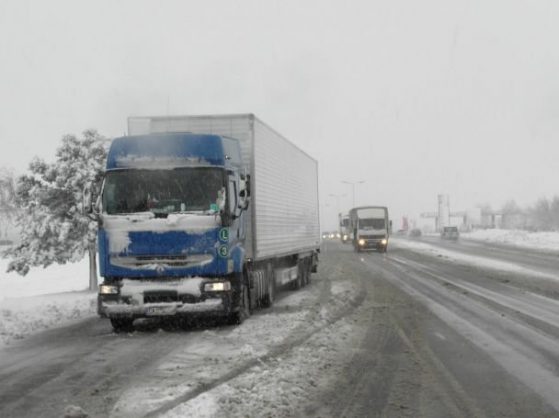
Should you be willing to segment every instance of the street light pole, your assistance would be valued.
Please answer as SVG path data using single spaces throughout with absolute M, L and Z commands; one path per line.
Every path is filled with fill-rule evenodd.
M 339 215 L 340 211 L 340 198 L 346 196 L 346 194 L 342 194 L 338 195 L 339 194 L 329 194 L 330 197 L 332 197 L 336 198 L 337 206 L 337 212 Z
M 361 184 L 365 183 L 364 179 L 363 181 L 357 181 L 353 182 L 349 181 L 340 181 L 343 183 L 348 184 L 352 186 L 352 204 L 354 208 L 355 206 L 355 185 L 357 184 Z

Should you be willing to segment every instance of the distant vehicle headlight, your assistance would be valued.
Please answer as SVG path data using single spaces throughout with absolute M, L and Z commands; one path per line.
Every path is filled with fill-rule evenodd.
M 119 292 L 119 288 L 117 287 L 119 286 L 102 284 L 102 285 L 99 286 L 99 294 L 107 295 L 110 294 L 118 294 Z
M 344 241 L 345 240 L 349 239 L 348 238 L 348 237 L 345 233 L 343 236 Z
M 358 243 L 360 246 L 364 246 L 366 242 L 364 239 L 359 239 Z
M 386 245 L 387 243 L 387 239 L 382 239 L 381 242 L 382 245 Z

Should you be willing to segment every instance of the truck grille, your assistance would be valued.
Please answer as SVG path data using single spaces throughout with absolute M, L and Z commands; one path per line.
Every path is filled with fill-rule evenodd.
M 144 292 L 144 304 L 155 303 L 169 303 L 173 302 L 192 303 L 196 303 L 197 301 L 195 296 L 187 294 L 179 295 L 173 291 L 160 291 L 156 292 Z
M 162 255 L 116 256 L 111 257 L 111 264 L 121 267 L 130 268 L 153 268 L 154 266 L 158 266 L 170 268 L 177 268 L 190 266 L 203 265 L 213 261 L 213 256 L 209 254 L 196 254 L 194 255 Z
M 144 292 L 144 303 L 161 303 L 178 302 L 177 292 Z
M 368 240 L 376 239 L 380 240 L 385 238 L 385 235 L 379 234 L 381 235 L 378 234 L 374 235 L 361 235 L 360 238 Z

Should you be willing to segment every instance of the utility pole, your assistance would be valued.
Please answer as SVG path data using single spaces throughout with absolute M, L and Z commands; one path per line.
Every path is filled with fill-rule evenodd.
M 352 206 L 355 207 L 355 185 L 357 184 L 361 184 L 365 183 L 365 180 L 359 181 L 350 182 L 352 181 L 346 181 L 342 180 L 341 182 L 352 186 Z
M 337 214 L 341 213 L 340 212 L 340 198 L 346 196 L 346 194 L 329 194 L 330 197 L 334 197 L 336 200 L 337 204 L 336 209 L 337 207 Z

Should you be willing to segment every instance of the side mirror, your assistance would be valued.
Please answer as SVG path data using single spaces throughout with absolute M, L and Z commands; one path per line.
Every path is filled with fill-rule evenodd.
M 239 183 L 239 203 L 238 207 L 242 210 L 246 210 L 249 204 L 250 188 L 250 175 L 241 175 Z
M 86 215 L 93 220 L 98 220 L 100 212 L 101 196 L 99 193 L 94 193 L 94 190 L 96 190 L 96 182 L 91 182 L 85 187 L 83 195 L 83 214 Z M 95 196 L 98 198 L 94 201 Z
M 250 197 L 251 193 L 250 186 L 250 175 L 246 174 L 247 175 L 243 174 L 240 177 L 240 189 L 241 191 L 245 190 L 247 198 Z
M 86 185 L 83 191 L 82 213 L 82 214 L 86 215 L 87 214 L 88 215 L 93 213 L 93 204 L 92 183 L 91 183 L 87 185 Z
M 242 210 L 244 210 L 248 208 L 249 202 L 247 195 L 246 190 L 241 190 L 239 194 L 239 203 L 238 208 Z

